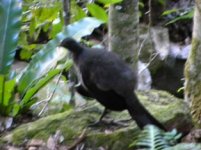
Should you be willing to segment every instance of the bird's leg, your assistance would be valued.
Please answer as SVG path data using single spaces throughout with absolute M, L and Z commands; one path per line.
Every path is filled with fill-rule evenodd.
M 102 114 L 99 119 L 96 123 L 101 123 L 106 122 L 106 124 L 114 125 L 121 126 L 128 126 L 128 125 L 124 124 L 132 120 L 132 118 L 126 120 L 122 120 L 116 121 L 112 120 L 111 122 L 107 122 L 102 120 L 104 117 L 105 116 L 110 112 L 107 108 L 105 108 Z
M 102 119 L 105 117 L 103 116 L 106 116 L 109 111 L 107 108 L 104 108 L 104 110 L 99 119 L 99 120 L 87 126 L 90 127 L 94 127 L 103 125 L 104 123 Z
M 129 126 L 128 122 L 132 121 L 132 118 L 123 120 L 118 120 L 114 121 L 114 120 L 110 123 L 117 126 L 119 126 L 125 127 Z
M 129 125 L 125 123 L 129 122 L 131 120 L 133 119 L 122 120 L 116 121 L 112 120 L 108 121 L 109 120 L 103 120 L 103 119 L 110 111 L 106 108 L 105 108 L 98 121 L 95 122 L 89 125 L 88 127 L 94 127 L 106 125 L 119 126 L 125 127 Z
M 102 120 L 104 117 L 105 116 L 109 113 L 109 110 L 106 108 L 104 108 L 104 110 L 99 119 L 98 122 L 102 122 Z
M 69 84 L 68 82 L 69 86 L 69 90 L 71 95 L 70 96 L 70 105 L 71 103 L 74 107 L 75 103 L 75 94 L 76 80 L 73 70 L 72 68 L 68 73 Z

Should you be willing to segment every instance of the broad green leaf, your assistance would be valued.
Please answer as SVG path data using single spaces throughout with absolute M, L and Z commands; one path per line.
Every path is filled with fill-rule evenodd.
M 158 1 L 163 7 L 165 4 L 166 0 L 158 0 Z
M 73 23 L 65 27 L 63 32 L 59 33 L 57 36 L 60 40 L 60 41 L 67 37 L 72 37 L 78 41 L 80 41 L 82 37 L 87 36 L 85 35 L 90 35 L 93 31 L 94 29 L 98 27 L 105 22 L 102 21 L 97 19 L 97 18 L 90 17 L 86 17 L 84 18 L 79 21 Z
M 57 64 L 57 63 L 63 58 L 61 53 L 61 56 L 58 56 L 58 52 L 56 48 L 63 39 L 67 37 L 72 37 L 79 41 L 82 37 L 91 34 L 96 27 L 100 26 L 103 22 L 94 18 L 88 17 L 85 18 L 79 21 L 69 25 L 64 28 L 63 32 L 61 32 L 57 35 L 55 39 L 49 41 L 39 52 L 35 54 L 32 60 L 29 64 L 27 68 L 26 67 L 21 76 L 21 78 L 19 75 L 19 82 L 18 89 L 22 97 L 25 94 L 28 89 L 29 88 L 33 86 L 34 82 L 41 78 L 43 76 L 47 74 L 47 72 L 54 68 Z
M 61 22 L 62 21 L 58 18 L 54 20 L 52 24 L 52 28 L 50 32 L 49 33 L 49 38 L 51 39 L 56 37 L 56 33 L 57 35 L 60 31 L 61 32 L 63 25 Z
M 24 80 L 22 81 L 24 82 L 20 82 L 22 85 L 22 90 L 24 90 L 24 93 L 20 96 L 22 96 L 27 92 L 25 91 L 27 90 L 33 86 L 33 85 L 39 81 L 36 81 L 42 77 L 45 75 L 46 75 L 46 73 L 52 69 L 54 69 L 60 60 L 61 60 L 67 56 L 67 51 L 65 50 L 55 49 L 54 52 L 54 56 L 52 57 L 52 61 L 49 60 L 43 63 L 39 61 L 42 61 L 39 59 L 36 60 L 41 63 L 40 65 L 42 66 L 37 66 L 35 67 L 39 67 L 38 72 L 35 72 L 35 69 L 34 71 L 32 67 L 30 70 L 24 69 L 25 73 L 26 74 L 27 72 L 27 76 L 25 76 Z M 37 80 L 33 80 L 32 81 L 32 82 L 27 81 L 32 79 L 30 79 L 30 77 L 32 74 L 33 73 L 34 73 L 39 76 L 38 77 Z M 23 86 L 27 87 L 26 88 L 26 89 L 24 87 Z M 23 72 L 23 74 L 22 77 L 24 74 Z M 34 75 L 33 78 L 35 77 Z M 18 88 L 20 87 L 19 85 Z M 34 63 L 33 65 L 35 65 Z
M 92 16 L 97 18 L 98 19 L 103 20 L 101 21 L 107 22 L 108 20 L 108 16 L 105 10 L 101 7 L 96 4 L 92 3 L 91 3 L 87 5 L 87 8 Z
M 4 88 L 5 76 L 0 74 L 0 104 L 1 106 L 3 102 Z
M 71 3 L 71 14 L 74 14 L 72 15 L 71 16 L 71 22 L 74 22 L 79 20 L 87 16 L 86 15 L 86 14 L 83 9 L 79 6 L 77 4 L 75 0 L 73 0 Z
M 54 20 L 56 18 L 57 18 L 59 10 L 58 8 L 52 7 L 43 7 L 41 10 L 40 15 L 37 15 L 40 17 L 38 18 L 40 23 L 41 23 L 45 21 L 50 21 L 50 22 Z
M 30 99 L 36 94 L 39 89 L 40 89 L 45 85 L 58 74 L 60 74 L 58 73 L 62 71 L 58 69 L 56 69 L 54 70 L 49 71 L 49 72 L 43 79 L 39 80 L 39 82 L 34 86 L 28 90 L 23 98 L 20 103 L 21 103 L 22 106 L 29 102 Z
M 28 90 L 20 103 L 22 104 L 20 105 L 25 105 L 29 103 L 31 99 L 37 92 L 38 91 L 44 86 L 57 75 L 64 69 L 65 69 L 69 70 L 72 65 L 72 61 L 71 60 L 67 60 L 65 64 L 62 66 L 58 67 L 58 69 L 54 69 L 48 72 L 48 74 L 37 82 L 33 87 L 29 88 L 29 90 Z
M 144 3 L 142 2 L 138 2 L 139 9 L 140 8 L 144 8 Z M 140 13 L 142 13 L 141 11 Z
M 174 13 L 178 11 L 178 9 L 174 9 L 176 8 L 173 9 L 164 11 L 162 14 L 163 16 L 168 15 L 172 13 Z
M 0 3 L 0 24 L 1 22 L 0 29 L 0 73 L 2 74 L 6 74 L 9 72 L 10 68 L 11 65 L 14 59 L 15 51 L 17 45 L 18 37 L 20 29 L 21 9 L 21 4 L 22 4 L 21 0 L 1 0 Z
M 124 0 L 99 0 L 97 1 L 106 5 L 109 5 L 119 3 L 123 1 Z
M 3 104 L 4 106 L 8 106 L 10 103 L 10 101 L 13 96 L 14 88 L 15 90 L 16 80 L 14 79 L 12 80 L 10 80 L 5 82 L 4 91 L 4 95 Z
M 13 105 L 11 115 L 12 116 L 14 117 L 15 116 L 18 114 L 21 108 L 21 106 L 20 105 L 16 103 L 16 104 Z
M 2 105 L 1 108 L 1 114 L 5 116 L 10 116 L 11 112 L 12 112 L 13 106 L 11 103 L 10 105 L 6 106 L 6 107 Z
M 38 99 L 35 97 L 33 97 L 30 99 L 29 100 L 25 105 L 22 106 L 24 107 L 21 107 L 20 112 L 21 113 L 23 113 L 21 114 L 25 113 L 30 110 L 32 105 L 36 103 Z M 20 106 L 21 106 L 21 105 L 20 104 Z
M 32 51 L 22 49 L 20 52 L 20 58 L 24 60 L 29 60 L 30 59 L 32 55 Z
M 187 13 L 181 16 L 177 17 L 176 18 L 172 20 L 165 24 L 168 25 L 174 23 L 181 20 L 192 19 L 194 14 L 194 10 L 192 10 Z
M 32 37 L 34 34 L 36 27 L 36 18 L 32 18 L 30 23 L 29 30 L 29 35 Z

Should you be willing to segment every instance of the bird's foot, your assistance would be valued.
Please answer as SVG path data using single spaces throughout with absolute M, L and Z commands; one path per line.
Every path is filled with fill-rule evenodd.
M 133 120 L 132 118 L 128 119 L 122 120 L 118 120 L 115 122 L 127 123 Z
M 97 121 L 88 125 L 88 127 L 97 127 L 108 126 L 112 126 L 125 127 L 129 126 L 129 124 L 125 122 L 131 121 L 129 120 L 116 121 L 112 120 L 100 120 L 98 121 Z
M 97 121 L 93 123 L 91 123 L 87 126 L 90 127 L 100 127 L 104 125 L 103 121 L 101 120 L 102 121 Z
M 121 120 L 123 121 L 111 121 L 111 125 L 121 127 L 128 127 L 129 126 L 128 122 L 127 124 L 125 120 Z

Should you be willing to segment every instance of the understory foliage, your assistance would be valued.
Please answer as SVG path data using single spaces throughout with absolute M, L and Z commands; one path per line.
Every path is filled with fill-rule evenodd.
M 172 130 L 171 132 L 165 132 L 156 127 L 152 125 L 147 125 L 149 126 L 145 126 L 145 127 L 141 132 L 137 138 L 130 146 L 131 147 L 133 147 L 137 149 L 150 150 L 163 150 L 172 146 L 176 145 L 177 141 L 181 136 L 181 134 L 178 134 L 176 130 Z
M 201 145 L 193 143 L 184 143 L 178 144 L 178 140 L 182 137 L 182 134 L 177 132 L 174 128 L 171 132 L 165 132 L 161 130 L 155 126 L 151 125 L 148 125 L 144 127 L 144 128 L 134 141 L 134 142 L 130 144 L 130 147 L 136 150 L 199 150 L 201 149 Z
M 63 5 L 61 0 L 51 0 L 51 2 L 48 0 L 25 0 L 22 4 L 23 13 L 22 14 L 22 25 L 18 45 L 20 49 L 19 54 L 20 59 L 26 60 L 30 60 L 33 54 L 40 50 L 43 44 L 46 44 L 50 40 L 55 38 L 58 33 L 62 31 L 64 24 L 63 9 Z M 86 17 L 90 17 L 91 16 L 96 18 L 104 22 L 108 22 L 108 17 L 107 10 L 110 4 L 114 4 L 123 1 L 121 0 L 98 0 L 97 3 L 101 4 L 101 6 L 91 1 L 87 2 L 72 0 L 70 2 L 70 23 L 73 23 L 82 19 Z
M 34 96 L 39 90 L 57 75 L 64 69 L 68 70 L 72 64 L 71 60 L 67 59 L 67 51 L 57 49 L 57 47 L 61 41 L 66 37 L 73 37 L 79 41 L 82 37 L 91 34 L 92 31 L 103 22 L 94 18 L 86 17 L 82 19 L 67 26 L 63 26 L 61 32 L 55 34 L 53 39 L 42 45 L 40 49 L 37 53 L 33 55 L 31 60 L 27 67 L 22 71 L 18 74 L 14 71 L 11 70 L 11 66 L 14 60 L 14 58 L 17 48 L 22 42 L 19 35 L 24 33 L 20 33 L 20 31 L 26 33 L 27 30 L 29 33 L 27 36 L 31 35 L 30 32 L 35 29 L 42 30 L 43 26 L 39 25 L 37 21 L 39 20 L 41 23 L 49 17 L 49 23 L 52 21 L 51 16 L 48 16 L 49 12 L 49 7 L 45 10 L 39 10 L 41 11 L 45 11 L 46 17 L 32 18 L 34 17 L 32 15 L 28 15 L 31 21 L 26 24 L 26 26 L 22 23 L 24 20 L 22 5 L 23 4 L 21 0 L 4 0 L 0 2 L 0 19 L 1 23 L 0 30 L 1 35 L 0 42 L 0 60 L 1 64 L 0 71 L 0 115 L 9 116 L 15 117 L 27 111 L 30 107 L 30 106 L 36 102 L 36 98 Z M 32 30 L 32 23 L 37 25 Z M 32 44 L 27 43 L 27 47 L 32 47 Z M 40 14 L 44 14 L 37 11 L 33 13 Z M 28 27 L 26 31 L 22 30 Z M 29 9 L 29 12 L 25 12 L 31 14 Z M 35 21 L 34 23 L 33 18 Z
M 38 100 L 35 96 L 38 91 L 52 80 L 64 70 L 64 69 L 68 71 L 72 65 L 72 61 L 69 59 L 66 51 L 57 49 L 60 41 L 67 37 L 72 37 L 77 40 L 80 41 L 82 37 L 89 35 L 93 32 L 93 30 L 102 24 L 108 22 L 108 11 L 109 5 L 121 2 L 123 0 L 98 0 L 94 2 L 91 1 L 87 3 L 74 0 L 71 1 L 71 16 L 70 25 L 64 26 L 63 7 L 62 0 L 34 0 L 1 0 L 0 3 L 0 54 L 0 115 L 15 117 L 26 113 L 29 108 Z M 147 126 L 138 137 L 130 146 L 133 147 L 146 150 L 160 150 L 172 148 L 180 136 L 174 129 L 172 132 L 165 133 L 154 126 Z M 161 16 L 173 16 L 167 24 L 171 24 L 177 21 L 192 18 L 193 14 L 193 7 L 186 11 L 172 9 L 164 12 Z M 28 65 L 24 70 L 19 73 L 17 73 L 11 69 L 14 61 L 16 52 L 19 52 L 20 59 L 28 61 Z M 157 0 L 161 3 L 164 3 L 164 0 Z M 139 4 L 143 7 L 143 3 Z M 177 11 L 178 15 L 174 15 Z M 181 11 L 185 13 L 178 13 Z

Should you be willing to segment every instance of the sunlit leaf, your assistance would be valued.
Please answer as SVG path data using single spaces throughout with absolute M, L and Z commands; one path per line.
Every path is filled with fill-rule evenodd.
M 24 50 L 24 49 L 20 51 L 20 58 L 24 60 L 29 60 L 30 59 L 32 55 L 32 51 Z
M 1 106 L 3 102 L 4 88 L 5 76 L 0 74 L 0 104 Z
M 54 22 L 53 21 L 51 32 L 50 30 L 49 37 L 50 39 L 55 38 L 56 34 L 60 32 L 61 32 L 63 24 L 62 24 L 60 19 L 57 18 Z
M 40 79 L 33 87 L 29 88 L 29 90 L 28 90 L 23 98 L 20 103 L 22 104 L 20 105 L 24 105 L 28 103 L 29 103 L 29 102 L 34 95 L 43 87 L 51 80 L 57 75 L 64 69 L 68 69 L 69 70 L 72 65 L 72 61 L 70 60 L 68 60 L 61 68 L 61 66 L 57 68 L 59 69 L 54 69 L 48 72 L 48 74 Z
M 27 103 L 36 93 L 39 89 L 40 89 L 45 85 L 59 73 L 61 71 L 58 69 L 53 70 L 49 71 L 49 72 L 46 77 L 45 77 L 39 81 L 36 85 L 28 90 L 23 98 L 20 103 L 22 104 L 20 105 L 23 105 Z
M 166 1 L 167 0 L 158 0 L 159 3 L 164 6 Z
M 103 20 L 101 21 L 107 22 L 108 20 L 108 16 L 105 10 L 101 7 L 94 3 L 91 3 L 87 5 L 87 8 L 92 16 L 97 18 L 98 19 Z
M 194 10 L 193 10 L 191 11 L 190 11 L 187 13 L 181 16 L 177 17 L 176 18 L 172 20 L 165 24 L 168 25 L 174 23 L 181 20 L 192 19 L 194 14 Z
M 36 27 L 36 18 L 32 18 L 31 23 L 30 21 L 29 31 L 29 35 L 32 37 L 34 34 Z
M 144 3 L 142 2 L 138 2 L 139 8 L 144 8 Z
M 21 108 L 21 106 L 19 104 L 15 103 L 12 108 L 11 116 L 16 116 L 19 112 Z
M 170 9 L 172 10 L 167 10 L 162 13 L 163 17 L 165 15 L 168 15 L 172 13 L 178 12 L 178 9 Z
M 16 80 L 14 79 L 12 80 L 10 80 L 5 82 L 4 91 L 3 105 L 6 106 L 8 106 L 10 103 L 10 101 L 13 96 L 14 89 L 16 84 Z
M 74 0 L 72 1 L 71 2 L 71 15 L 72 13 L 71 18 L 71 22 L 74 22 L 79 20 L 87 16 L 86 15 L 86 14 L 83 9 L 79 6 L 77 4 L 75 0 Z
M 109 5 L 119 3 L 123 1 L 124 0 L 99 0 L 97 1 L 106 5 Z

